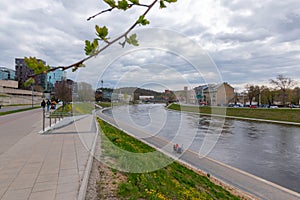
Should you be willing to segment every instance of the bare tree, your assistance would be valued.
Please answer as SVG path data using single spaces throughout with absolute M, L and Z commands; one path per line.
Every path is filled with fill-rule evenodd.
M 286 105 L 288 94 L 287 94 L 290 89 L 296 85 L 296 82 L 290 78 L 286 77 L 283 75 L 278 75 L 274 81 L 274 79 L 270 79 L 270 83 L 275 86 L 275 88 L 279 89 L 280 90 L 281 100 L 283 105 Z
M 66 80 L 62 80 L 64 81 L 56 82 L 55 84 L 54 91 L 54 95 L 55 97 L 63 102 L 63 108 L 66 104 L 67 103 L 72 101 L 72 91 L 73 87 L 71 83 Z
M 295 87 L 293 91 L 292 90 L 292 94 L 291 103 L 295 104 L 299 104 L 300 100 L 300 88 L 299 87 Z
M 252 102 L 254 98 L 258 98 L 257 97 L 260 93 L 260 87 L 258 86 L 247 84 L 245 88 L 246 88 L 247 92 L 247 94 L 249 101 L 250 105 L 252 105 Z
M 261 86 L 260 90 L 261 92 L 261 100 L 262 104 L 268 104 L 270 107 L 274 102 L 275 95 L 275 91 L 274 91 L 270 88 L 269 88 L 266 86 Z
M 93 101 L 95 98 L 95 93 L 91 85 L 87 83 L 83 82 L 79 82 L 77 85 L 78 91 L 77 90 L 78 96 L 76 97 L 76 101 Z

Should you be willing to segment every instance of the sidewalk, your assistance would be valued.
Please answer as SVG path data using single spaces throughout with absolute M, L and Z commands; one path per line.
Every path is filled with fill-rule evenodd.
M 32 132 L 18 141 L 15 145 L 5 152 L 0 157 L 0 200 L 22 200 L 26 199 L 31 200 L 66 200 L 79 199 L 77 197 L 84 198 L 84 188 L 81 188 L 89 172 L 88 163 L 90 154 L 93 150 L 95 138 L 97 135 L 97 129 L 95 125 L 93 116 L 89 115 L 84 118 L 80 119 L 75 123 L 70 124 L 60 129 L 55 130 L 46 134 L 39 134 L 37 130 Z

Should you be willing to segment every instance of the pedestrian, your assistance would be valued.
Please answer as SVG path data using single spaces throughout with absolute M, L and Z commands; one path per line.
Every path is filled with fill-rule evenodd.
M 46 103 L 44 99 L 43 100 L 41 103 L 41 106 L 43 109 L 44 112 L 45 110 Z
M 47 101 L 47 112 L 49 112 L 51 103 L 49 99 Z

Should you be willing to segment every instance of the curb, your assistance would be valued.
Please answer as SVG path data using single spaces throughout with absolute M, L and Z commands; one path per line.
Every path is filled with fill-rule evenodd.
M 97 133 L 94 139 L 94 141 L 90 152 L 89 155 L 88 161 L 86 166 L 83 178 L 81 183 L 80 186 L 77 198 L 77 200 L 85 200 L 87 188 L 88 186 L 88 181 L 90 176 L 91 168 L 92 170 L 93 159 L 95 152 L 99 130 L 98 125 L 94 114 L 94 122 L 96 127 L 96 131 Z

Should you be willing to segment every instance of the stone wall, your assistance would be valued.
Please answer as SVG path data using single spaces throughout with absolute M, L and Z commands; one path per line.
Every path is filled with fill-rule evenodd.
M 32 104 L 32 98 L 31 96 L 19 95 L 14 95 L 0 94 L 0 104 L 3 105 L 23 104 Z M 34 96 L 33 100 L 34 104 L 39 105 L 41 105 L 40 104 L 42 100 L 42 96 Z

